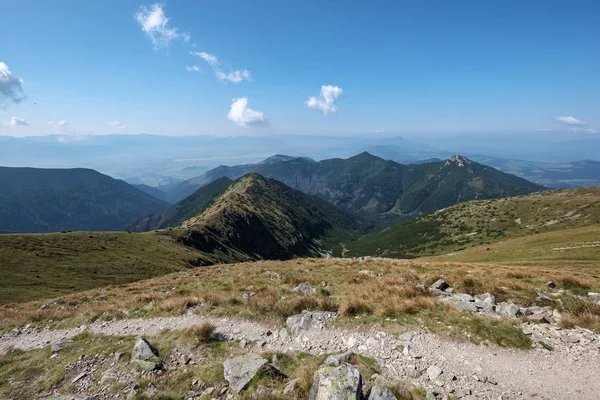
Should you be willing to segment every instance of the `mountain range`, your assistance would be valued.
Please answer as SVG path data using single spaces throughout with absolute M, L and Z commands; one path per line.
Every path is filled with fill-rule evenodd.
M 99 231 L 122 230 L 133 220 L 145 215 L 156 214 L 167 208 L 167 204 L 123 182 L 89 169 L 47 169 L 0 167 L 0 230 L 7 232 L 49 232 L 79 230 L 92 230 Z
M 308 158 L 298 158 L 278 155 L 259 163 L 217 167 L 200 176 L 185 181 L 175 188 L 171 200 L 185 198 L 199 188 L 221 177 L 235 179 L 251 172 L 275 179 L 303 192 L 316 195 L 329 202 L 352 213 L 390 223 L 411 219 L 440 209 L 462 201 L 522 195 L 546 189 L 544 187 L 513 175 L 507 174 L 457 155 L 442 161 L 419 164 L 402 165 L 364 152 L 348 159 L 330 159 L 317 162 Z

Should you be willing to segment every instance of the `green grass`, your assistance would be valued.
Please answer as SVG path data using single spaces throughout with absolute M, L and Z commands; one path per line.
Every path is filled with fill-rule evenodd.
M 487 245 L 509 239 L 590 226 L 597 226 L 600 222 L 600 188 L 586 188 L 584 189 L 564 189 L 523 196 L 490 200 L 471 201 L 455 205 L 412 221 L 389 228 L 380 232 L 364 236 L 353 242 L 345 243 L 347 256 L 375 255 L 387 257 L 408 258 L 428 256 L 460 251 L 473 247 Z
M 146 279 L 189 268 L 207 258 L 204 254 L 179 244 L 169 237 L 152 233 L 141 234 L 122 232 L 77 232 L 71 233 L 37 234 L 20 234 L 0 235 L 0 304 L 56 297 L 69 293 Z

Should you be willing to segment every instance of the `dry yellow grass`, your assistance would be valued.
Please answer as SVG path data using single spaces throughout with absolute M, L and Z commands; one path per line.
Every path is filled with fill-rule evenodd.
M 282 262 L 245 263 L 194 269 L 161 277 L 103 289 L 65 295 L 58 299 L 23 303 L 17 303 L 0 306 L 0 329 L 4 330 L 30 323 L 43 326 L 66 327 L 102 320 L 182 314 L 194 306 L 199 313 L 217 316 L 231 316 L 269 321 L 282 324 L 286 317 L 306 309 L 337 311 L 343 316 L 339 323 L 389 323 L 388 319 L 397 324 L 418 324 L 433 327 L 455 324 L 455 315 L 423 288 L 443 276 L 458 292 L 477 293 L 489 292 L 495 294 L 498 301 L 511 299 L 524 306 L 532 305 L 539 291 L 547 289 L 544 284 L 553 279 L 559 287 L 577 292 L 600 289 L 600 278 L 596 268 L 566 265 L 560 267 L 454 263 L 417 260 L 364 260 L 298 259 Z M 579 307 L 565 308 L 566 321 L 600 330 L 595 316 Z M 318 288 L 315 294 L 298 293 L 291 291 L 299 282 Z M 282 279 L 275 279 L 265 271 L 277 273 Z M 371 275 L 358 272 L 362 270 L 372 271 Z M 244 293 L 253 294 L 246 299 Z

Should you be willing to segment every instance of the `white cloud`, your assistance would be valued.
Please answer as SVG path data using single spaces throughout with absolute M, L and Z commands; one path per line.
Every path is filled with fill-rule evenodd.
M 23 119 L 16 117 L 12 116 L 9 122 L 9 126 L 13 127 L 24 126 L 28 126 L 29 124 Z
M 0 62 L 0 108 L 5 108 L 8 103 L 20 103 L 25 97 L 22 85 L 23 85 L 23 80 L 13 75 L 6 64 L 4 62 Z
M 582 126 L 588 124 L 571 116 L 559 116 L 555 118 L 557 121 L 570 126 Z
M 217 78 L 222 81 L 228 81 L 235 84 L 239 83 L 245 80 L 250 81 L 251 77 L 250 71 L 246 70 L 232 70 L 229 72 L 224 72 L 221 68 L 218 58 L 214 55 L 209 53 L 203 52 L 190 52 L 190 54 L 195 55 L 201 58 L 209 64 L 213 69 Z
M 62 120 L 60 121 L 50 121 L 47 123 L 55 127 L 64 127 L 68 125 L 68 121 Z
M 204 72 L 197 66 L 186 66 L 186 71 L 191 72 Z
M 230 110 L 228 114 L 227 118 L 240 126 L 264 126 L 268 124 L 263 112 L 253 110 L 248 107 L 248 99 L 244 97 L 240 98 L 233 98 Z
M 212 54 L 204 52 L 191 52 L 191 54 L 195 55 L 201 58 L 212 66 L 218 66 L 219 62 L 216 56 Z
M 113 122 L 109 122 L 108 125 L 113 126 L 117 128 L 122 129 L 126 127 L 127 126 L 118 121 L 111 121 Z
M 599 131 L 593 128 L 587 128 L 589 129 L 585 129 L 585 132 L 592 134 L 594 134 L 598 132 Z
M 385 130 L 383 129 L 373 129 L 375 130 L 371 130 L 371 133 L 377 134 L 381 133 L 385 133 Z
M 227 73 L 225 73 L 219 70 L 215 70 L 215 74 L 219 80 L 226 80 L 230 82 L 235 84 L 239 83 L 244 80 L 250 80 L 251 78 L 250 72 L 247 70 L 243 70 L 241 71 L 237 70 Z
M 317 97 L 310 97 L 305 103 L 309 108 L 313 108 L 318 110 L 325 114 L 333 113 L 337 112 L 337 107 L 335 103 L 339 98 L 342 94 L 342 89 L 336 86 L 324 85 L 321 88 L 320 95 Z
M 157 49 L 168 46 L 171 41 L 177 39 L 181 39 L 188 42 L 190 38 L 188 34 L 179 32 L 177 28 L 172 28 L 168 27 L 169 18 L 167 18 L 163 10 L 163 5 L 156 3 L 149 7 L 141 6 L 135 16 L 136 21 L 151 40 L 155 49 Z

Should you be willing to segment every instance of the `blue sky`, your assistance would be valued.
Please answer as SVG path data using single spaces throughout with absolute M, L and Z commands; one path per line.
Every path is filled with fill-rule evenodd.
M 276 134 L 401 135 L 409 137 L 466 134 L 541 134 L 562 138 L 600 135 L 600 24 L 600 1 L 358 1 L 174 0 L 158 3 L 126 0 L 102 1 L 58 0 L 0 0 L 0 135 L 14 135 L 142 133 L 173 135 L 269 135 Z

